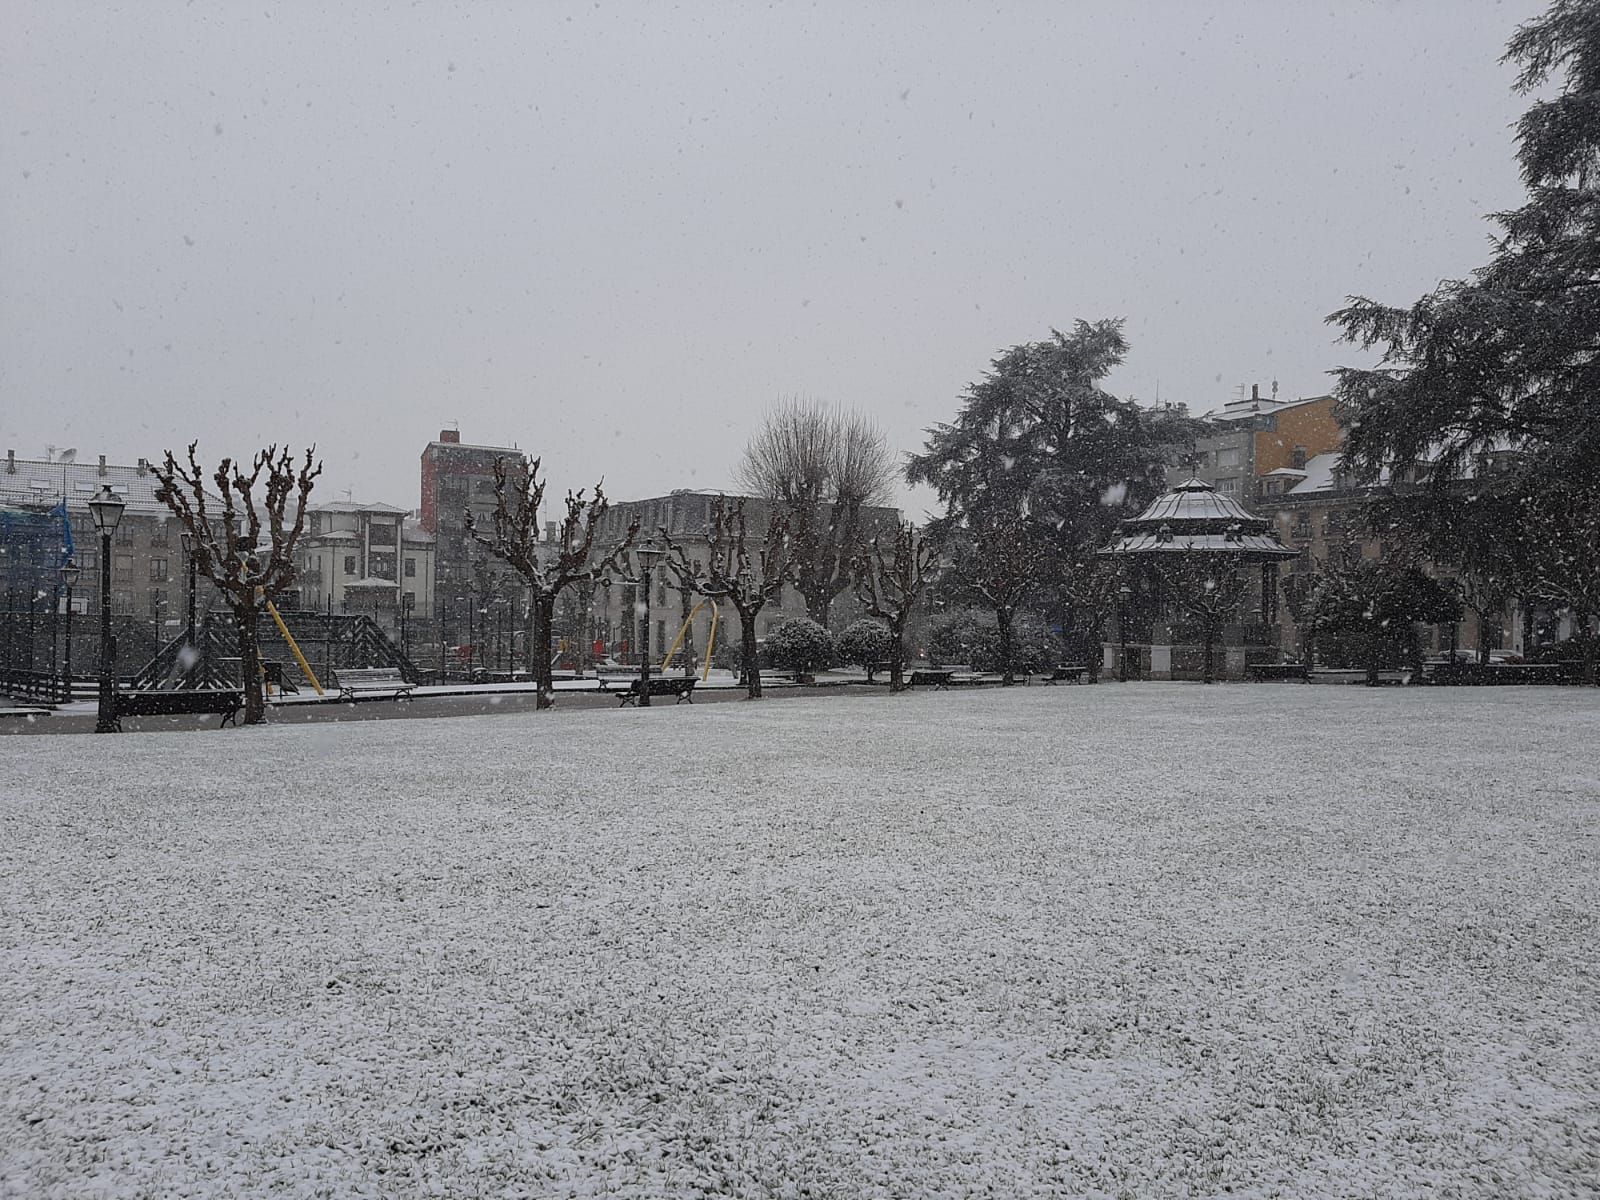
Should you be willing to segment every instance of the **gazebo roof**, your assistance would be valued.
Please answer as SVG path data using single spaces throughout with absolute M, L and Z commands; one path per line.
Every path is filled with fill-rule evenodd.
M 1267 520 L 1253 515 L 1232 497 L 1218 493 L 1212 485 L 1192 477 L 1157 498 L 1136 517 L 1121 521 L 1117 537 L 1098 553 L 1102 555 L 1235 554 L 1252 561 L 1295 558 L 1298 551 L 1281 545 Z
M 1235 499 L 1217 492 L 1214 486 L 1195 477 L 1191 477 L 1157 498 L 1135 518 L 1122 522 L 1123 527 L 1197 521 L 1217 523 L 1220 530 L 1235 522 L 1266 524 L 1261 519 L 1252 515 Z

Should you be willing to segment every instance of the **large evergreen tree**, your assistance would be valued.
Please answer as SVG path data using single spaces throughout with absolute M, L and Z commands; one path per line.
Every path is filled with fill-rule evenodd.
M 1390 527 L 1416 530 L 1434 559 L 1460 564 L 1465 580 L 1477 588 L 1476 606 L 1492 607 L 1503 596 L 1530 596 L 1573 609 L 1582 628 L 1598 614 L 1600 552 L 1591 515 L 1600 504 L 1600 0 L 1558 0 L 1541 17 L 1518 28 L 1504 58 L 1521 66 L 1516 86 L 1522 93 L 1555 86 L 1519 120 L 1517 155 L 1528 196 L 1522 208 L 1493 217 L 1500 230 L 1490 262 L 1466 280 L 1448 281 L 1406 309 L 1357 297 L 1330 318 L 1352 342 L 1384 352 L 1377 369 L 1339 371 L 1338 393 L 1349 429 L 1345 461 L 1368 480 L 1391 468 L 1399 494 L 1382 515 Z M 1443 494 L 1472 498 L 1472 505 L 1437 502 Z M 1417 483 L 1411 466 L 1426 462 L 1426 479 Z M 1584 678 L 1597 672 L 1591 655 Z
M 1352 342 L 1384 352 L 1376 369 L 1341 369 L 1337 392 L 1347 424 L 1346 463 L 1370 480 L 1387 468 L 1428 461 L 1430 486 L 1451 489 L 1470 477 L 1476 489 L 1531 496 L 1546 488 L 1583 480 L 1587 490 L 1600 489 L 1600 117 L 1600 4 L 1595 0 L 1557 0 L 1543 16 L 1517 29 L 1505 58 L 1521 66 L 1516 88 L 1525 93 L 1558 82 L 1556 93 L 1536 101 L 1519 122 L 1517 154 L 1529 196 L 1522 208 L 1493 216 L 1500 230 L 1491 260 L 1468 279 L 1449 281 L 1404 309 L 1357 296 L 1330 318 Z M 1490 454 L 1515 449 L 1511 470 L 1489 479 Z
M 986 376 L 969 386 L 955 420 L 930 429 L 924 452 L 909 459 L 908 479 L 935 487 L 946 510 L 929 528 L 953 553 L 950 587 L 974 589 L 989 571 L 980 552 L 984 530 L 1001 528 L 1038 547 L 1036 600 L 1086 626 L 1099 620 L 1103 606 L 1074 604 L 1075 593 L 1093 589 L 1094 552 L 1108 540 L 1118 520 L 1143 507 L 1165 487 L 1165 470 L 1175 451 L 1193 443 L 1194 423 L 1174 410 L 1147 410 L 1105 391 L 1103 381 L 1128 351 L 1120 320 L 1076 321 L 1070 333 L 1053 330 L 1049 340 L 1013 346 L 994 359 Z

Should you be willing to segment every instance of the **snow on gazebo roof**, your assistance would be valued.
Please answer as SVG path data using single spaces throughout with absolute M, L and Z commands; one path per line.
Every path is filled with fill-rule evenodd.
M 1266 519 L 1253 515 L 1232 497 L 1218 493 L 1213 486 L 1193 476 L 1156 499 L 1136 517 L 1121 521 L 1117 537 L 1098 553 L 1102 555 L 1210 553 L 1234 553 L 1255 561 L 1297 557 L 1297 551 L 1281 545 Z
M 1212 485 L 1196 477 L 1192 477 L 1157 498 L 1138 516 L 1122 523 L 1123 527 L 1179 521 L 1220 522 L 1223 527 L 1232 522 L 1260 522 L 1233 498 L 1217 492 Z

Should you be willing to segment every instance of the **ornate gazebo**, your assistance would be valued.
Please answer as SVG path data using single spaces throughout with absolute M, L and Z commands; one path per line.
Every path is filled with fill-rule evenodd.
M 1277 564 L 1298 554 L 1279 542 L 1269 523 L 1199 478 L 1191 478 L 1154 500 L 1141 514 L 1120 523 L 1117 537 L 1098 553 L 1125 566 L 1125 581 L 1117 626 L 1118 641 L 1103 646 L 1106 670 L 1118 670 L 1119 648 L 1128 671 L 1153 679 L 1245 677 L 1248 664 L 1280 661 L 1277 616 Z M 1216 649 L 1222 649 L 1221 664 L 1216 664 Z

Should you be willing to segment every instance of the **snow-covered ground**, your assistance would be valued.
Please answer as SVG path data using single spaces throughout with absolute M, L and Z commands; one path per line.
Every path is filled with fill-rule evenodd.
M 1593 1197 L 1600 1179 L 1600 692 L 1569 689 L 1381 690 L 1262 686 L 1108 685 L 338 724 L 181 734 L 0 740 L 0 1194 L 7 1196 L 911 1196 Z

